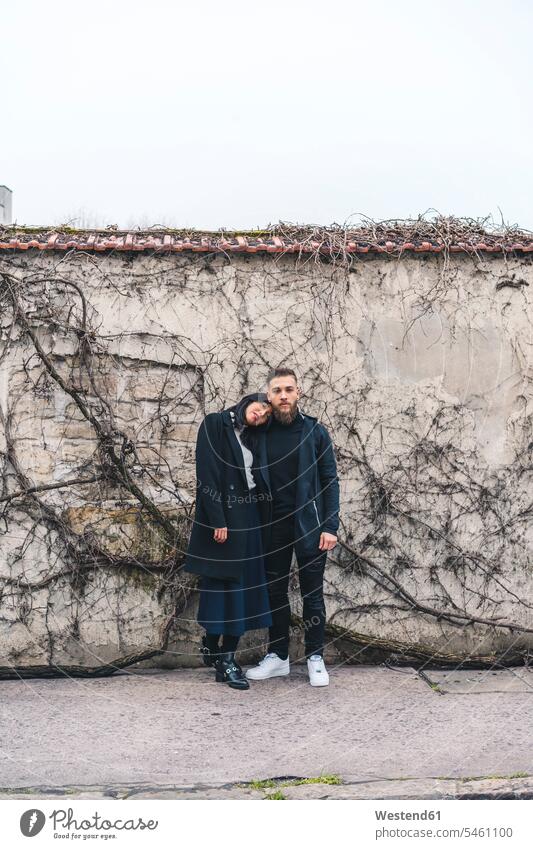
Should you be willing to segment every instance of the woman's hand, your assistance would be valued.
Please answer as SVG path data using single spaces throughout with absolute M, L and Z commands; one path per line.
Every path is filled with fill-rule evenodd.
M 227 526 L 222 528 L 218 528 L 214 529 L 214 540 L 220 543 L 226 542 L 227 538 Z

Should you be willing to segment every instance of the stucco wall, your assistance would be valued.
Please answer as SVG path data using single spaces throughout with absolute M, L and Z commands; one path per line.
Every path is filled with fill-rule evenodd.
M 24 488 L 94 475 L 100 468 L 94 428 L 36 354 L 35 344 L 13 312 L 14 290 L 30 325 L 58 375 L 73 384 L 95 414 L 130 439 L 129 467 L 139 489 L 175 522 L 194 496 L 194 442 L 201 417 L 262 386 L 269 366 L 287 363 L 297 370 L 304 393 L 301 407 L 326 423 L 335 441 L 341 486 L 341 537 L 361 558 L 337 547 L 327 564 L 327 607 L 330 639 L 349 629 L 353 641 L 329 644 L 328 657 L 361 661 L 357 640 L 406 654 L 417 648 L 460 657 L 526 650 L 533 645 L 531 544 L 533 430 L 531 261 L 518 257 L 407 255 L 358 259 L 350 266 L 285 256 L 180 255 L 47 253 L 31 251 L 2 258 L 0 268 L 11 275 L 2 296 L 0 381 L 1 439 L 4 496 Z M 166 665 L 197 663 L 194 594 L 169 626 L 179 590 L 164 535 L 131 494 L 107 480 L 43 491 L 4 503 L 0 532 L 0 665 L 75 664 L 93 666 L 158 645 L 166 625 L 171 630 L 165 653 L 147 662 Z M 93 383 L 77 351 L 84 319 L 80 291 L 84 297 Z M 108 563 L 96 558 L 91 569 L 90 541 L 113 556 Z M 252 634 L 246 642 L 257 657 L 262 634 Z M 296 633 L 292 652 L 297 658 L 302 646 Z M 437 615 L 442 612 L 460 614 L 453 622 Z

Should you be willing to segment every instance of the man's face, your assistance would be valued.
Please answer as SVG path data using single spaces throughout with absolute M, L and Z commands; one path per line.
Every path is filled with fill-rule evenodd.
M 272 411 L 275 418 L 280 422 L 284 424 L 290 424 L 295 418 L 297 411 L 297 405 L 300 394 L 295 378 L 291 375 L 273 378 L 270 382 L 267 391 L 267 396 L 272 406 Z

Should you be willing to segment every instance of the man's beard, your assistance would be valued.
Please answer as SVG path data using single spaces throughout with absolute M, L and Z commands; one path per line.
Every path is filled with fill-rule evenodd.
M 298 413 L 298 406 L 296 401 L 292 406 L 287 409 L 275 408 L 274 406 L 272 412 L 274 417 L 280 424 L 288 425 L 292 423 L 296 417 Z

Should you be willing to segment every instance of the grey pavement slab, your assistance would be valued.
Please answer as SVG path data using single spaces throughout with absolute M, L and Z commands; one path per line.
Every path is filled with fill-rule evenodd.
M 426 669 L 425 674 L 430 680 L 438 685 L 441 690 L 450 693 L 471 695 L 476 693 L 503 692 L 533 692 L 533 670 L 524 667 L 499 670 L 432 670 Z
M 211 785 L 201 784 L 190 787 L 140 786 L 68 788 L 50 791 L 45 788 L 29 788 L 0 793 L 0 800 L 23 800 L 42 799 L 70 801 L 79 799 L 88 800 L 132 799 L 183 800 L 265 800 L 273 797 L 288 800 L 331 800 L 418 799 L 493 799 L 533 799 L 533 777 L 522 778 L 460 779 L 386 779 L 364 782 L 345 782 L 332 786 L 327 783 L 286 785 L 281 781 L 274 787 L 258 789 L 239 784 L 229 785 Z
M 438 678 L 451 692 L 436 691 L 412 669 L 375 666 L 330 668 L 330 687 L 310 688 L 304 666 L 293 666 L 290 677 L 252 683 L 249 691 L 239 692 L 214 682 L 214 673 L 209 669 L 130 670 L 107 679 L 32 679 L 2 682 L 0 765 L 0 798 L 52 793 L 56 797 L 86 798 L 90 792 L 108 798 L 158 793 L 171 794 L 154 798 L 263 798 L 268 789 L 258 791 L 235 787 L 239 783 L 282 777 L 340 776 L 344 785 L 296 785 L 281 791 L 285 794 L 331 793 L 331 798 L 383 798 L 379 796 L 341 795 L 348 793 L 406 792 L 410 787 L 451 797 L 458 791 L 458 779 L 500 781 L 525 781 L 533 772 L 532 722 L 533 716 L 532 690 L 508 687 L 506 670 L 491 676 L 491 690 L 467 691 L 471 683 L 481 683 L 467 670 L 466 692 L 454 693 L 449 679 Z M 453 679 L 465 689 L 464 670 Z M 435 670 L 426 673 L 434 681 Z
M 386 779 L 364 782 L 343 782 L 333 786 L 326 783 L 286 785 L 282 782 L 277 782 L 275 787 L 256 789 L 241 784 L 225 785 L 213 785 L 201 784 L 190 787 L 145 786 L 95 787 L 54 789 L 50 791 L 45 788 L 29 788 L 0 793 L 0 800 L 43 799 L 72 801 L 77 799 L 90 800 L 98 799 L 111 800 L 137 799 L 180 800 L 265 800 L 273 797 L 288 800 L 331 800 L 418 799 L 493 799 L 533 799 L 533 777 L 520 778 L 454 779 Z
M 464 781 L 452 779 L 423 779 L 389 780 L 357 783 L 348 783 L 337 786 L 315 784 L 311 785 L 298 785 L 280 789 L 286 799 L 335 799 L 339 800 L 354 799 L 426 799 L 489 798 L 493 799 L 502 798 L 529 799 L 533 798 L 533 778 L 523 779 L 489 779 Z

